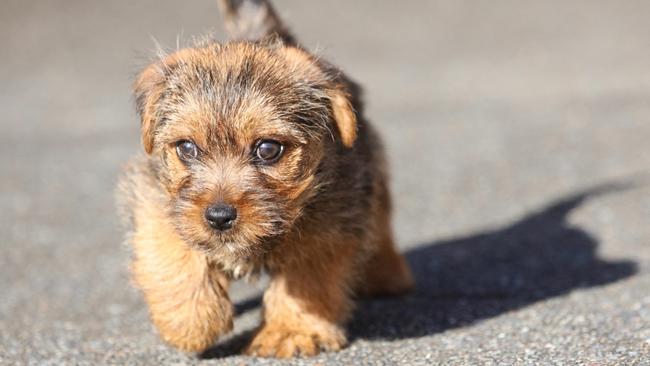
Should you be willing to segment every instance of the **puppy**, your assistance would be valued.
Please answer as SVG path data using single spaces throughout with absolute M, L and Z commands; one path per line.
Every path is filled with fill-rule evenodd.
M 184 351 L 201 351 L 212 345 L 218 337 L 232 329 L 233 307 L 228 295 L 229 281 L 266 271 L 272 280 L 263 298 L 263 322 L 245 353 L 269 357 L 308 356 L 345 347 L 346 338 L 343 326 L 350 315 L 355 295 L 402 294 L 414 285 L 407 264 L 394 248 L 390 219 L 390 201 L 383 150 L 378 137 L 364 116 L 358 87 L 338 69 L 300 47 L 267 2 L 259 0 L 224 1 L 220 2 L 229 29 L 236 41 L 221 45 L 211 41 L 175 52 L 148 66 L 139 76 L 134 85 L 137 110 L 141 118 L 141 137 L 146 154 L 129 162 L 119 184 L 122 207 L 131 224 L 128 240 L 133 249 L 132 276 L 148 304 L 151 318 L 165 341 Z

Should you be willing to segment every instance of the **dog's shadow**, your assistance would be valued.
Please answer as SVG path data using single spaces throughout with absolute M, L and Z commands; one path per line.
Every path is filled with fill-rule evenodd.
M 575 289 L 605 285 L 633 275 L 637 270 L 636 263 L 631 261 L 606 261 L 597 257 L 597 240 L 585 231 L 567 222 L 569 213 L 588 199 L 609 192 L 623 190 L 626 186 L 604 185 L 557 200 L 540 211 L 531 214 L 506 227 L 470 236 L 423 244 L 405 253 L 416 279 L 417 289 L 407 297 L 361 300 L 348 328 L 350 339 L 395 339 L 419 337 L 470 324 L 538 301 L 567 293 Z M 252 335 L 247 332 L 236 336 L 206 352 L 203 356 L 210 358 L 236 354 Z M 236 305 L 239 313 L 255 308 L 260 304 L 258 298 Z
M 588 199 L 606 193 L 628 189 L 623 185 L 604 185 L 557 200 L 539 211 L 531 214 L 506 227 L 466 237 L 428 243 L 406 252 L 406 257 L 415 275 L 418 289 L 411 295 L 403 298 L 366 300 L 360 303 L 355 317 L 348 328 L 352 338 L 372 338 L 392 339 L 418 337 L 473 323 L 538 301 L 567 293 L 575 289 L 605 285 L 633 275 L 637 270 L 636 263 L 631 261 L 607 261 L 597 258 L 597 240 L 587 232 L 567 222 L 569 213 Z

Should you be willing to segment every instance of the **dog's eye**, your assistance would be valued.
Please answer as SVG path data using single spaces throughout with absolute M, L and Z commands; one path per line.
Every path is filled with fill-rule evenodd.
M 271 140 L 262 140 L 256 145 L 255 152 L 256 158 L 262 162 L 266 164 L 272 163 L 278 160 L 283 151 L 283 145 L 277 141 Z
M 177 154 L 179 158 L 183 161 L 189 161 L 195 159 L 198 155 L 198 149 L 196 145 L 192 142 L 187 140 L 182 140 L 176 143 L 176 148 Z

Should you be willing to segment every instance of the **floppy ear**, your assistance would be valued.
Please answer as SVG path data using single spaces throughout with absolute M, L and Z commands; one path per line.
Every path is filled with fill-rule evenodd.
M 348 148 L 352 147 L 357 137 L 357 123 L 356 114 L 350 102 L 347 94 L 344 90 L 337 88 L 329 92 L 329 98 L 331 102 L 333 115 L 335 121 L 340 134 L 341 140 L 344 146 Z
M 157 117 L 156 110 L 156 105 L 162 94 L 165 77 L 160 66 L 156 64 L 151 64 L 139 75 L 134 84 L 134 90 L 136 109 L 141 119 L 141 138 L 145 152 L 150 155 L 153 150 L 155 125 Z

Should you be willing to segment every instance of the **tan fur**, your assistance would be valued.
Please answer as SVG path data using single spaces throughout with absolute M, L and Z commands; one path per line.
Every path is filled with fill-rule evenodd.
M 350 316 L 355 295 L 401 294 L 413 287 L 413 281 L 404 259 L 395 251 L 390 225 L 390 197 L 387 185 L 386 165 L 381 143 L 363 114 L 359 88 L 338 70 L 296 45 L 267 2 L 247 0 L 249 15 L 274 17 L 242 22 L 252 31 L 250 24 L 272 24 L 279 37 L 254 42 L 207 43 L 176 52 L 147 67 L 135 82 L 136 105 L 141 117 L 143 147 L 147 155 L 133 160 L 120 181 L 121 199 L 133 226 L 129 240 L 134 250 L 132 269 L 134 280 L 143 293 L 153 321 L 164 340 L 184 351 L 201 351 L 232 328 L 233 309 L 227 293 L 229 280 L 253 276 L 265 269 L 272 279 L 264 298 L 264 321 L 246 352 L 253 355 L 283 357 L 315 355 L 322 350 L 338 350 L 346 345 L 344 325 Z M 222 232 L 210 227 L 203 215 L 208 207 L 223 201 L 236 208 L 237 217 L 232 228 Z M 268 139 L 279 141 L 284 148 L 281 157 L 270 165 L 255 160 L 255 144 Z M 182 161 L 175 150 L 179 141 L 192 141 L 200 151 L 194 161 Z M 230 16 L 239 16 L 239 10 L 227 0 L 222 2 Z
M 152 320 L 157 327 L 163 339 L 178 348 L 187 351 L 199 351 L 211 345 L 218 336 L 232 329 L 232 318 L 233 310 L 227 294 L 229 281 L 204 254 L 192 249 L 179 238 L 158 204 L 153 192 L 148 190 L 153 183 L 144 173 L 137 164 L 132 164 L 127 171 L 129 175 L 122 182 L 124 189 L 129 189 L 130 193 L 126 198 L 132 211 L 133 225 L 137 228 L 130 239 L 134 252 L 132 267 L 133 278 L 143 292 L 149 307 Z
M 357 130 L 356 117 L 348 99 L 341 91 L 332 91 L 330 94 L 330 98 L 332 103 L 333 115 L 340 133 L 343 145 L 347 147 L 352 147 L 357 135 Z

